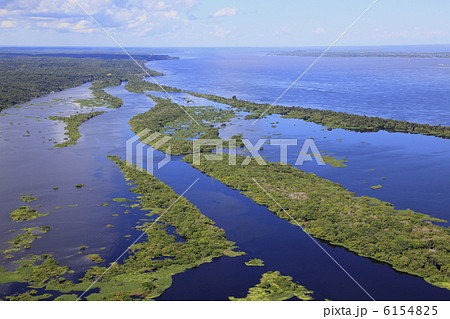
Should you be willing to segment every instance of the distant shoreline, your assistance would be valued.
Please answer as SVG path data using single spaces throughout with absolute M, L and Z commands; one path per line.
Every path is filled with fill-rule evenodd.
M 393 52 L 371 51 L 352 51 L 334 51 L 326 53 L 323 57 L 373 57 L 404 58 L 450 58 L 450 52 Z M 312 50 L 314 51 L 304 50 L 295 50 L 297 51 L 275 52 L 269 53 L 266 55 L 273 56 L 286 56 L 309 57 L 317 57 L 321 55 L 324 51 L 320 51 Z

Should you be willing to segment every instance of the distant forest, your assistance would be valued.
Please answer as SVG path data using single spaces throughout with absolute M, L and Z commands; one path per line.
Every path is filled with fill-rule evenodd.
M 72 53 L 68 52 L 60 53 L 47 53 L 39 54 L 22 52 L 18 53 L 0 52 L 0 111 L 15 104 L 22 103 L 49 93 L 81 85 L 86 82 L 97 80 L 106 80 L 110 83 L 113 78 L 115 82 L 127 80 L 134 77 L 143 77 L 146 73 L 125 54 L 109 53 Z M 144 67 L 145 62 L 151 60 L 174 59 L 166 55 L 139 54 L 134 57 L 151 76 L 158 76 L 163 74 Z

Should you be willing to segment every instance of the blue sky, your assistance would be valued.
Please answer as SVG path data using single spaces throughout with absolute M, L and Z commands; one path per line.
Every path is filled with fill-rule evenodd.
M 107 30 L 124 46 L 156 47 L 165 46 L 270 46 L 325 46 L 331 44 L 374 0 L 280 0 L 276 1 L 254 0 L 168 0 L 164 1 L 142 0 L 76 0 Z M 73 0 L 0 0 L 0 45 L 39 46 L 111 46 L 115 45 L 89 18 Z M 450 44 L 450 0 L 380 0 L 337 45 L 393 45 L 416 44 Z

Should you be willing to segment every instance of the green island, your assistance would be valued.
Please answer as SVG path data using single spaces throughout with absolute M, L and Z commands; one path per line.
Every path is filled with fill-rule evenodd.
M 111 80 L 107 81 L 103 80 L 97 81 L 92 84 L 90 88 L 92 92 L 93 96 L 92 98 L 74 100 L 74 102 L 79 104 L 84 107 L 99 107 L 118 108 L 122 106 L 124 102 L 120 98 L 112 96 L 102 89 L 109 86 L 115 86 L 120 85 L 121 81 L 116 78 L 112 78 Z
M 293 282 L 293 277 L 281 275 L 279 271 L 270 271 L 263 274 L 259 283 L 255 286 L 250 288 L 246 297 L 242 298 L 229 297 L 229 300 L 234 301 L 281 301 L 291 299 L 295 297 L 299 300 L 305 300 L 303 301 L 313 300 L 312 296 L 313 292 L 300 285 Z
M 31 243 L 35 240 L 43 237 L 36 233 L 42 233 L 40 234 L 47 233 L 51 228 L 48 226 L 40 227 L 34 226 L 36 227 L 32 227 L 20 229 L 24 233 L 18 235 L 13 239 L 7 242 L 12 245 L 2 252 L 7 253 L 15 251 L 22 251 L 23 249 L 27 249 L 31 248 Z
M 42 214 L 37 211 L 30 206 L 22 206 L 15 210 L 10 213 L 11 219 L 16 222 L 22 222 L 31 220 L 35 219 L 39 217 L 47 216 L 48 214 L 49 213 Z
M 194 167 L 234 189 L 240 190 L 246 196 L 288 221 L 295 224 L 289 216 L 254 182 L 253 178 L 311 235 L 335 245 L 342 246 L 360 255 L 390 264 L 394 269 L 424 278 L 428 283 L 450 290 L 450 262 L 449 258 L 450 242 L 450 229 L 432 223 L 445 221 L 409 210 L 395 210 L 392 204 L 367 196 L 358 197 L 338 184 L 319 177 L 312 173 L 307 173 L 289 165 L 266 162 L 266 165 L 259 165 L 253 160 L 247 165 L 241 165 L 247 156 L 239 155 L 235 158 L 237 165 L 229 165 L 227 160 L 208 160 L 202 159 L 200 165 L 193 165 L 193 156 L 189 155 L 183 158 Z
M 127 202 L 127 199 L 125 198 L 113 198 L 112 200 L 115 202 Z
M 210 106 L 193 106 L 181 108 L 180 105 L 172 102 L 167 99 L 160 98 L 149 95 L 157 104 L 148 111 L 137 115 L 131 118 L 129 122 L 132 131 L 138 134 L 146 129 L 154 133 L 156 132 L 161 134 L 160 138 L 147 142 L 144 137 L 143 142 L 152 146 L 163 137 L 171 138 L 167 142 L 160 146 L 155 146 L 157 150 L 162 150 L 168 152 L 169 147 L 172 155 L 179 155 L 193 153 L 193 146 L 192 139 L 219 139 L 219 127 L 216 123 L 222 123 L 227 121 L 236 116 L 233 111 L 220 109 Z M 206 145 L 200 150 L 205 151 L 210 151 L 216 147 L 210 145 Z M 188 114 L 198 122 L 195 124 Z
M 252 259 L 246 262 L 245 261 L 245 265 L 250 266 L 264 266 L 264 261 L 260 259 L 256 258 L 254 259 Z
M 92 87 L 94 95 L 98 98 L 116 100 L 105 96 L 101 89 L 107 86 L 119 85 L 123 81 L 127 81 L 134 77 L 141 78 L 148 75 L 159 76 L 164 74 L 145 68 L 145 62 L 152 60 L 173 59 L 164 55 L 152 55 L 148 54 L 140 55 L 136 59 L 139 65 L 132 61 L 124 54 L 111 54 L 105 53 L 91 54 L 87 52 L 72 53 L 50 52 L 37 54 L 25 53 L 18 49 L 6 52 L 0 50 L 0 67 L 2 71 L 0 75 L 0 110 L 51 93 L 78 86 L 86 82 L 97 81 Z
M 105 113 L 105 111 L 95 111 L 97 112 L 83 113 L 77 114 L 66 117 L 50 116 L 49 119 L 53 120 L 62 121 L 66 123 L 66 131 L 64 134 L 68 136 L 69 140 L 55 145 L 54 148 L 59 148 L 66 147 L 70 145 L 75 145 L 81 136 L 79 132 L 79 128 L 83 123 L 92 118 L 99 115 Z
M 214 226 L 214 222 L 204 215 L 184 197 L 180 197 L 168 186 L 151 175 L 137 170 L 135 166 L 128 166 L 117 157 L 109 156 L 122 170 L 127 181 L 136 185 L 130 190 L 138 195 L 139 205 L 146 215 L 145 221 L 136 228 L 146 233 L 144 240 L 132 246 L 128 257 L 121 263 L 114 264 L 109 270 L 84 297 L 88 300 L 151 300 L 161 295 L 172 283 L 172 276 L 211 261 L 215 258 L 223 256 L 235 257 L 245 253 L 235 251 L 236 247 L 233 242 L 227 240 L 223 229 Z M 93 266 L 87 270 L 77 283 L 67 280 L 63 275 L 70 272 L 69 267 L 60 265 L 51 255 L 45 254 L 38 256 L 29 256 L 13 262 L 20 265 L 13 271 L 7 271 L 4 267 L 0 267 L 0 283 L 19 282 L 27 283 L 30 289 L 41 289 L 38 295 L 32 290 L 6 297 L 9 300 L 23 300 L 52 299 L 52 291 L 63 293 L 53 300 L 76 300 L 107 267 Z M 167 226 L 174 226 L 177 235 L 169 234 Z M 176 241 L 178 235 L 185 241 Z M 93 260 L 98 260 L 97 256 L 90 255 Z M 156 216 L 160 217 L 156 223 Z
M 162 85 L 159 85 L 155 83 L 143 80 L 142 79 L 137 77 L 132 77 L 125 86 L 125 90 L 126 88 L 129 92 L 136 93 L 145 93 L 145 91 L 157 91 L 161 92 L 164 91 L 170 93 L 181 93 L 186 91 L 174 87 Z
M 86 256 L 88 257 L 87 258 L 97 264 L 103 263 L 106 260 L 104 259 L 97 254 L 90 254 Z

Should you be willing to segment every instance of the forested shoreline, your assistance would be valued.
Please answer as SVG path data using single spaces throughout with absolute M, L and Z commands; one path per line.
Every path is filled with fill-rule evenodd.
M 381 131 L 405 133 L 428 135 L 443 138 L 450 138 L 450 126 L 422 124 L 404 121 L 359 115 L 333 111 L 299 107 L 300 106 L 287 107 L 287 106 L 264 104 L 246 101 L 235 98 L 227 98 L 209 94 L 189 93 L 195 96 L 204 98 L 215 102 L 229 105 L 241 111 L 252 113 L 245 118 L 250 119 L 256 119 L 268 115 L 277 114 L 281 115 L 285 118 L 293 118 L 315 123 L 327 127 L 329 130 L 334 129 L 344 129 L 359 132 L 376 132 Z
M 51 93 L 78 86 L 84 83 L 98 80 L 117 85 L 134 77 L 141 78 L 148 75 L 159 76 L 163 74 L 144 67 L 147 60 L 141 59 L 137 60 L 140 66 L 123 55 L 99 54 L 95 57 L 82 57 L 51 55 L 23 55 L 15 53 L 0 53 L 0 93 L 0 111 L 11 106 Z M 154 59 L 169 59 L 169 56 L 154 56 Z

